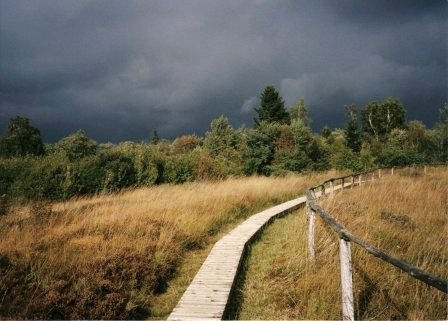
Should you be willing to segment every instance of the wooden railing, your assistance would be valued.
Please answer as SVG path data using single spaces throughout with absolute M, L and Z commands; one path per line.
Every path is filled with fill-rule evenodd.
M 351 253 L 350 242 L 357 244 L 363 248 L 369 253 L 394 266 L 399 268 L 415 278 L 445 293 L 448 293 L 448 281 L 438 277 L 424 271 L 406 262 L 387 253 L 352 234 L 329 213 L 322 208 L 316 201 L 317 197 L 327 194 L 333 194 L 336 190 L 350 187 L 359 186 L 364 183 L 378 179 L 387 171 L 394 176 L 394 168 L 378 168 L 371 170 L 331 179 L 309 189 L 306 195 L 306 208 L 308 220 L 308 260 L 313 263 L 315 259 L 315 214 L 317 213 L 339 236 L 339 248 L 341 279 L 341 292 L 342 314 L 343 320 L 354 320 L 354 306 L 352 280 Z M 448 166 L 445 164 L 433 164 L 429 166 Z M 428 166 L 422 166 L 425 174 L 426 174 Z

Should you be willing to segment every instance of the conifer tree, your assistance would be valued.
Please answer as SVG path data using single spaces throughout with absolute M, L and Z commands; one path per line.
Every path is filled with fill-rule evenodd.
M 152 134 L 151 135 L 151 144 L 155 144 L 154 145 L 158 144 L 159 140 L 160 140 L 157 130 L 153 130 Z
M 357 110 L 356 106 L 352 104 L 346 108 L 347 116 L 347 121 L 346 126 L 344 131 L 346 142 L 347 147 L 348 147 L 355 152 L 359 152 L 361 149 L 361 139 L 360 132 L 358 124 Z
M 284 102 L 278 91 L 276 90 L 274 86 L 268 85 L 270 86 L 266 86 L 260 97 L 261 102 L 259 107 L 254 109 L 259 116 L 254 119 L 256 127 L 260 126 L 259 125 L 260 121 L 265 121 L 270 123 L 275 122 L 280 123 L 284 123 L 288 124 L 290 120 L 289 119 L 289 115 L 286 110 L 284 106 Z

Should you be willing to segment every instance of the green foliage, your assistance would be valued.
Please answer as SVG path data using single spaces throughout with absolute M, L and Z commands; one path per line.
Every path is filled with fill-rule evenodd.
M 105 190 L 103 186 L 105 171 L 102 165 L 100 157 L 94 156 L 87 157 L 77 162 L 66 165 L 65 179 L 63 183 L 63 198 L 67 198 L 79 195 L 98 193 Z
M 0 156 L 7 157 L 34 155 L 42 155 L 46 152 L 38 129 L 30 125 L 29 118 L 17 116 L 10 119 L 8 125 L 5 135 L 0 140 Z
M 201 146 L 202 142 L 202 141 L 198 136 L 194 135 L 184 135 L 175 139 L 171 145 L 172 152 L 175 154 L 184 154 L 192 152 L 197 147 Z
M 143 144 L 139 144 L 136 148 L 133 155 L 134 161 L 134 166 L 136 173 L 136 181 L 138 186 L 149 186 L 155 184 L 156 181 L 159 175 L 159 172 L 156 163 L 154 159 L 154 154 L 149 147 Z
M 362 137 L 358 126 L 356 106 L 347 107 L 347 122 L 345 128 L 331 131 L 327 126 L 322 129 L 321 136 L 313 134 L 309 126 L 310 122 L 305 101 L 301 98 L 289 112 L 290 118 L 284 109 L 284 103 L 274 87 L 268 85 L 261 96 L 261 104 L 257 111 L 259 116 L 253 129 L 242 128 L 235 130 L 224 115 L 213 120 L 204 138 L 193 135 L 182 135 L 172 142 L 158 138 L 157 132 L 153 132 L 152 143 L 125 142 L 115 145 L 110 143 L 98 145 L 81 131 L 76 132 L 54 144 L 45 145 L 47 156 L 33 155 L 42 153 L 40 147 L 33 151 L 31 144 L 38 146 L 41 142 L 39 131 L 29 125 L 28 119 L 20 117 L 13 118 L 4 137 L 0 141 L 0 195 L 7 194 L 10 199 L 20 200 L 41 199 L 64 199 L 81 195 L 116 191 L 123 188 L 168 183 L 182 183 L 195 180 L 218 179 L 241 175 L 278 175 L 325 170 L 331 168 L 359 171 L 377 166 L 402 166 L 419 163 L 448 161 L 448 106 L 442 107 L 440 120 L 434 128 L 429 130 L 419 121 L 404 122 L 404 108 L 397 99 L 389 98 L 382 102 L 370 102 L 362 111 Z
M 163 181 L 167 183 L 182 183 L 186 182 L 193 181 L 194 177 L 195 168 L 194 167 L 194 160 L 192 155 L 180 155 L 177 157 L 167 157 L 166 162 L 164 166 L 163 177 Z
M 210 130 L 206 132 L 205 136 L 204 143 L 205 148 L 209 151 L 211 155 L 216 156 L 220 154 L 226 153 L 230 149 L 235 149 L 237 144 L 237 137 L 234 130 L 229 121 L 227 117 L 221 115 L 221 116 L 211 121 Z
M 16 181 L 20 180 L 24 176 L 26 176 L 29 172 L 33 162 L 31 158 L 27 157 L 28 158 L 20 158 L 0 159 L 0 195 L 7 194 L 11 196 L 16 197 L 16 195 L 12 195 L 12 187 Z
M 439 121 L 436 125 L 433 133 L 434 141 L 436 145 L 437 153 L 437 160 L 443 162 L 448 162 L 448 103 L 444 107 L 439 110 L 440 112 Z
M 308 114 L 308 108 L 304 99 L 305 98 L 300 98 L 296 103 L 294 106 L 289 109 L 289 113 L 290 119 L 291 121 L 296 120 L 300 120 L 305 126 L 309 127 L 311 124 L 311 120 Z
M 279 93 L 274 86 L 266 86 L 260 97 L 260 106 L 254 110 L 258 113 L 258 117 L 254 119 L 255 125 L 258 126 L 261 121 L 283 123 L 289 123 L 289 115 L 286 110 L 284 106 L 284 102 Z
M 361 150 L 361 138 L 360 131 L 358 127 L 357 109 L 355 105 L 351 105 L 346 108 L 347 115 L 347 119 L 345 129 L 345 138 L 347 146 L 354 152 L 357 153 Z
M 312 170 L 316 171 L 320 171 L 327 170 L 331 168 L 330 163 L 330 152 L 329 148 L 325 145 L 323 141 L 316 136 L 311 142 L 308 148 L 308 155 L 311 161 L 308 167 Z
M 395 128 L 403 128 L 405 125 L 405 109 L 399 100 L 391 96 L 382 102 L 374 101 L 371 102 L 364 107 L 362 111 L 362 130 L 365 135 L 372 136 L 378 141 L 384 141 L 389 133 Z
M 382 153 L 378 155 L 378 163 L 384 166 L 390 167 L 393 166 L 402 166 L 425 163 L 424 156 L 419 153 L 414 149 L 406 148 L 402 148 L 398 149 L 393 147 L 387 147 Z
M 329 138 L 332 132 L 330 128 L 328 127 L 330 126 L 325 125 L 321 130 L 321 136 L 326 139 L 330 139 Z
M 152 134 L 151 132 L 150 140 L 151 144 L 158 144 L 160 140 L 157 130 L 153 130 Z
M 256 174 L 269 175 L 270 171 L 269 166 L 273 158 L 274 150 L 274 142 L 276 138 L 276 126 L 263 121 L 259 123 L 258 129 L 254 129 L 248 130 L 246 138 L 246 145 L 243 151 L 244 167 L 243 169 L 245 174 L 249 175 Z
M 311 129 L 307 126 L 300 120 L 295 120 L 291 122 L 290 129 L 293 136 L 296 147 L 302 150 L 307 150 L 307 149 L 309 145 L 312 141 L 312 134 Z
M 353 171 L 353 172 L 357 172 L 363 170 L 363 165 L 358 154 L 355 153 L 350 149 L 346 147 L 342 149 L 341 149 L 337 155 L 336 156 L 336 164 L 335 168 L 340 170 L 349 169 Z
M 296 149 L 284 149 L 275 154 L 275 157 L 270 168 L 271 173 L 276 176 L 285 174 L 289 172 L 303 172 L 307 168 L 311 161 L 307 154 L 303 151 Z
M 127 187 L 135 185 L 137 181 L 137 175 L 132 157 L 128 154 L 120 152 L 108 152 L 100 155 L 100 160 L 101 164 L 104 169 L 104 173 L 103 188 L 106 191 L 115 191 L 125 187 Z
M 55 150 L 57 152 L 61 152 L 71 161 L 79 160 L 85 157 L 95 155 L 97 150 L 97 146 L 96 142 L 88 138 L 83 131 L 80 130 L 62 139 L 57 143 Z

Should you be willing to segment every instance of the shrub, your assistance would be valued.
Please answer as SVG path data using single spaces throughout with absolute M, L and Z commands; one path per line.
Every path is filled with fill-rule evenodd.
M 194 135 L 184 135 L 179 137 L 174 140 L 171 146 L 172 150 L 173 153 L 178 154 L 184 154 L 193 151 L 196 147 L 200 146 L 202 142 L 200 138 L 198 136 Z
M 115 191 L 125 187 L 128 187 L 136 184 L 137 179 L 136 172 L 134 166 L 133 160 L 130 156 L 120 152 L 111 152 L 100 155 L 101 160 L 101 164 L 104 169 L 103 188 L 104 191 Z
M 153 154 L 150 149 L 150 148 L 142 144 L 137 146 L 133 155 L 134 161 L 134 166 L 136 173 L 136 178 L 138 186 L 149 186 L 155 184 L 159 176 L 159 172 Z
M 75 163 L 71 163 L 67 165 L 63 187 L 63 191 L 64 199 L 78 195 L 90 194 L 102 191 L 105 172 L 101 162 L 100 157 L 96 156 L 91 157 L 87 157 Z
M 22 167 L 20 175 L 15 179 L 10 189 L 11 194 L 20 199 L 59 199 L 63 197 L 63 183 L 65 176 L 65 168 L 66 166 L 63 160 L 53 155 L 53 156 L 31 159 L 25 162 L 23 165 L 27 164 L 28 166 Z
M 297 149 L 284 149 L 276 153 L 274 161 L 270 167 L 270 171 L 275 175 L 281 175 L 289 171 L 298 173 L 304 171 L 310 163 L 310 159 L 304 151 L 300 151 Z
M 59 141 L 56 146 L 56 151 L 64 154 L 71 161 L 79 160 L 85 157 L 95 155 L 97 150 L 97 146 L 96 142 L 88 138 L 83 131 L 78 131 L 73 133 L 67 137 Z
M 408 148 L 406 149 L 387 148 L 383 152 L 378 155 L 378 160 L 379 165 L 390 167 L 393 166 L 404 166 L 408 165 L 424 163 L 424 155 L 419 154 L 416 150 Z
M 194 173 L 195 169 L 193 157 L 190 155 L 180 155 L 178 156 L 173 156 L 166 158 L 166 162 L 164 166 L 163 178 L 163 182 L 172 183 L 182 183 L 194 180 Z

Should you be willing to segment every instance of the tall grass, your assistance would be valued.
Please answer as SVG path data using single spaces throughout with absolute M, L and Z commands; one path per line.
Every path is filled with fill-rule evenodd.
M 236 224 L 255 211 L 301 194 L 310 185 L 331 174 L 318 174 L 305 176 L 290 176 L 279 178 L 254 177 L 213 182 L 192 183 L 181 185 L 168 185 L 126 191 L 116 194 L 82 198 L 56 203 L 33 203 L 11 209 L 11 213 L 0 218 L 0 314 L 1 318 L 102 319 L 161 317 L 172 309 L 182 293 L 182 289 L 170 292 L 169 281 L 183 273 L 194 274 L 199 266 L 196 261 L 193 268 L 184 267 L 182 263 L 188 263 L 189 254 L 198 249 L 208 249 L 216 239 L 216 234 Z M 165 293 L 172 293 L 162 302 L 159 298 Z M 202 260 L 206 252 L 198 256 Z
M 397 173 L 393 176 L 387 176 L 359 188 L 349 189 L 319 202 L 351 232 L 374 245 L 423 269 L 440 277 L 448 278 L 447 231 L 448 214 L 447 209 L 448 183 L 448 172 L 444 169 L 430 169 L 426 175 L 417 171 Z M 340 283 L 338 245 L 338 237 L 321 219 L 317 218 L 317 239 L 316 262 L 313 266 L 306 262 L 306 217 L 303 209 L 275 222 L 265 230 L 259 242 L 252 246 L 247 269 L 246 280 L 241 290 L 243 299 L 240 319 L 340 319 Z M 374 257 L 358 246 L 352 243 L 352 255 L 354 283 L 355 319 L 441 319 L 447 316 L 447 296 L 435 289 L 431 288 L 394 267 Z

